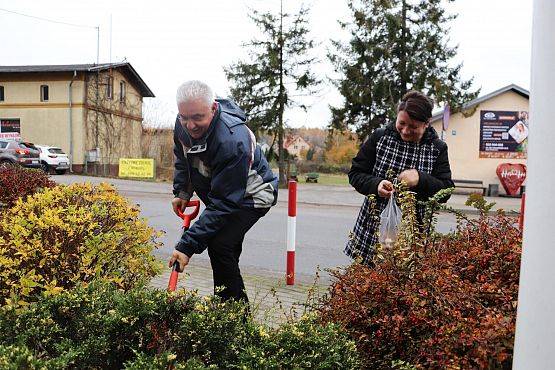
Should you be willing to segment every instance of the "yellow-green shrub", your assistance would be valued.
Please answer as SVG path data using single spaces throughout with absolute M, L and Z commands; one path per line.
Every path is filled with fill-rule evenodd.
M 23 304 L 35 300 L 41 293 L 50 295 L 72 287 L 78 282 L 88 282 L 97 277 L 112 282 L 125 289 L 132 287 L 157 273 L 159 268 L 150 251 L 159 245 L 154 241 L 157 233 L 139 218 L 139 210 L 132 206 L 109 185 L 74 184 L 67 186 L 58 186 L 33 195 L 24 200 L 18 200 L 14 206 L 6 211 L 0 220 L 0 304 Z

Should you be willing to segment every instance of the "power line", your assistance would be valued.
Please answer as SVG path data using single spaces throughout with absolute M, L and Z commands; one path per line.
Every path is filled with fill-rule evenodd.
M 0 8 L 0 11 L 2 11 L 22 16 L 40 20 L 49 22 L 54 23 L 66 25 L 70 26 L 84 28 L 96 29 L 100 28 L 97 26 L 93 26 L 76 24 L 49 19 L 31 15 L 18 12 L 6 9 Z

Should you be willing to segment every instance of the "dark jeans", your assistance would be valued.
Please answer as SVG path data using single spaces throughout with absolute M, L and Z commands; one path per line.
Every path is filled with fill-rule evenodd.
M 232 299 L 248 301 L 243 280 L 239 268 L 239 258 L 242 251 L 242 245 L 246 232 L 263 216 L 268 212 L 269 209 L 244 209 L 229 216 L 226 224 L 208 244 L 208 254 L 210 259 L 213 272 L 214 288 L 215 295 L 219 296 L 224 300 Z

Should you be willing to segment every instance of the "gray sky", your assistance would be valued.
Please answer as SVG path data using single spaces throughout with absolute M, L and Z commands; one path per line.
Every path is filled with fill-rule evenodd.
M 145 99 L 146 110 L 172 123 L 175 116 L 174 95 L 178 84 L 189 79 L 200 79 L 210 83 L 219 95 L 227 95 L 229 86 L 222 68 L 246 55 L 240 44 L 249 40 L 258 33 L 247 16 L 249 7 L 261 10 L 279 10 L 279 0 L 183 0 L 179 1 L 111 0 L 82 1 L 44 0 L 0 0 L 0 8 L 63 22 L 91 26 L 87 28 L 47 22 L 10 13 L 0 10 L 0 22 L 2 29 L 0 36 L 0 65 L 57 64 L 88 63 L 96 62 L 97 46 L 96 26 L 100 26 L 100 62 L 108 62 L 110 58 L 110 15 L 112 19 L 112 63 L 127 58 L 156 95 L 156 99 Z M 451 43 L 460 47 L 456 62 L 464 62 L 463 77 L 475 76 L 475 87 L 482 87 L 482 95 L 511 83 L 529 89 L 531 34 L 532 0 L 458 0 L 447 9 L 460 15 L 452 24 L 450 36 Z M 311 10 L 311 35 L 319 44 L 316 54 L 322 61 L 314 70 L 323 77 L 332 76 L 333 71 L 325 57 L 330 38 L 343 37 L 336 20 L 349 18 L 345 0 L 310 0 L 305 2 Z M 301 111 L 287 112 L 289 126 L 325 127 L 329 120 L 328 104 L 339 104 L 342 98 L 330 84 L 324 86 L 320 95 L 309 102 L 313 104 L 307 114 Z M 300 2 L 296 0 L 284 0 L 285 10 L 296 10 Z

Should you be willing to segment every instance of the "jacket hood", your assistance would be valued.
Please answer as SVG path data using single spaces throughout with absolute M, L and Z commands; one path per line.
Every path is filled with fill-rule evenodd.
M 246 122 L 246 115 L 244 111 L 233 101 L 229 99 L 216 99 L 216 100 L 219 104 L 221 111 L 221 113 L 225 113 L 227 114 L 235 117 L 242 121 L 243 123 Z
M 437 139 L 439 139 L 439 137 L 436 130 L 430 125 L 429 125 L 425 131 L 421 140 L 421 143 L 428 143 L 433 141 Z M 390 123 L 386 128 L 386 132 L 390 133 L 391 134 L 400 140 L 402 140 L 401 136 L 397 130 L 395 126 L 395 123 Z

